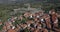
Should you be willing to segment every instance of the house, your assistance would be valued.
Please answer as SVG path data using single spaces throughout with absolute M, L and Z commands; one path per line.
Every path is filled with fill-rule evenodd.
M 0 22 L 0 25 L 2 25 L 2 22 Z
M 6 32 L 16 32 L 14 29 L 10 29 Z

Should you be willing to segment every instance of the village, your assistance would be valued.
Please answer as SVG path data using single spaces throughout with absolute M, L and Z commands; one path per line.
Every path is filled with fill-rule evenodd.
M 21 14 L 18 18 L 17 16 L 15 17 L 13 16 L 6 21 L 7 22 L 2 23 L 1 19 L 0 22 L 0 26 L 2 26 L 2 28 L 0 32 L 60 32 L 60 29 L 58 27 L 58 15 L 57 17 L 58 13 L 56 13 L 54 9 L 51 9 L 48 14 L 46 13 L 42 10 L 39 11 L 34 13 L 33 12 L 31 13 L 30 11 L 26 11 L 22 16 Z
M 12 10 L 13 12 L 10 12 L 10 15 L 9 12 L 7 14 L 9 14 L 10 16 L 9 18 L 7 18 L 7 20 L 6 21 L 4 20 L 4 22 L 2 21 L 3 20 L 3 17 L 2 20 L 0 19 L 0 32 L 60 32 L 59 24 L 58 23 L 60 22 L 60 19 L 57 19 L 60 18 L 60 11 L 57 11 L 57 13 L 54 8 L 51 8 L 49 11 L 46 12 L 46 11 L 41 8 L 42 6 L 39 6 L 38 8 L 32 8 L 30 7 L 30 4 L 23 4 L 28 7 L 27 8 L 22 7 L 22 8 L 17 8 Z M 23 13 L 21 15 L 17 13 Z M 15 15 L 18 14 L 19 16 Z M 8 17 L 8 16 L 5 16 Z M 48 9 L 47 9 L 48 10 Z M 48 13 L 47 13 L 48 12 Z M 1 17 L 0 18 L 1 18 Z

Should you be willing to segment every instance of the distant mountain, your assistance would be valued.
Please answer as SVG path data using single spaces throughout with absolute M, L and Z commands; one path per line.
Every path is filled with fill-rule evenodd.
M 11 3 L 35 3 L 42 2 L 53 3 L 60 3 L 60 0 L 0 0 L 0 3 L 8 4 Z

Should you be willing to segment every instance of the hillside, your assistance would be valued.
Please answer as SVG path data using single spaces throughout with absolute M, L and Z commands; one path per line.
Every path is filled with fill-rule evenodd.
M 0 3 L 3 4 L 7 4 L 18 3 L 38 3 L 42 2 L 47 3 L 60 3 L 60 0 L 0 0 Z

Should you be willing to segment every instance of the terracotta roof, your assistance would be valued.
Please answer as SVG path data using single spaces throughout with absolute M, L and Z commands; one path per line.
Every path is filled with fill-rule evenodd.
M 11 29 L 10 29 L 6 32 L 17 32 L 15 30 Z
M 7 27 L 5 26 L 3 26 L 3 30 L 7 31 Z
M 2 25 L 2 22 L 0 22 L 0 25 Z

